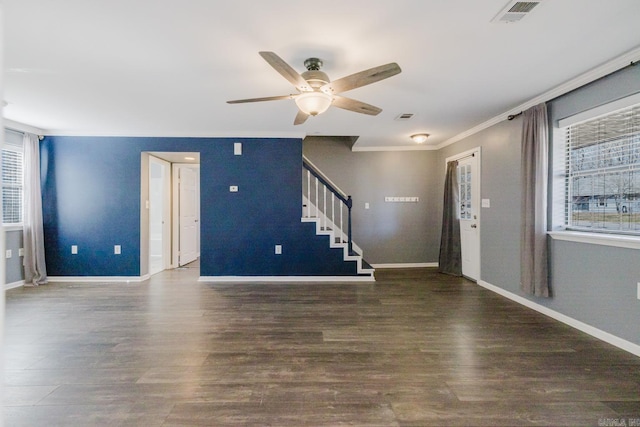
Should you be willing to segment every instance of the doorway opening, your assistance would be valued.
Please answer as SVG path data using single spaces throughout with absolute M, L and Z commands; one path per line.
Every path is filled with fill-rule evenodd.
M 186 265 L 193 267 L 199 267 L 200 245 L 200 176 L 199 153 L 187 152 L 143 152 L 141 159 L 141 226 L 140 272 L 143 280 L 162 271 Z

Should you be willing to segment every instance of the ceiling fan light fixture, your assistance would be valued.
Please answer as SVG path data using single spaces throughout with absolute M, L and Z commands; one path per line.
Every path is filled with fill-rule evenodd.
M 411 135 L 411 138 L 414 142 L 419 143 L 423 143 L 426 141 L 429 136 L 429 134 L 423 133 L 419 134 L 417 134 Z
M 294 120 L 294 125 L 301 125 L 311 116 L 322 114 L 331 106 L 358 113 L 375 116 L 381 112 L 380 108 L 349 98 L 340 95 L 341 93 L 377 82 L 393 76 L 401 72 L 400 68 L 397 63 L 389 63 L 352 74 L 331 82 L 327 74 L 320 70 L 323 62 L 317 58 L 310 58 L 305 61 L 306 71 L 300 74 L 274 52 L 262 51 L 258 52 L 268 64 L 296 88 L 298 94 L 231 100 L 226 102 L 232 104 L 293 99 L 299 109 Z
M 312 92 L 305 92 L 298 95 L 294 98 L 295 102 L 300 110 L 308 115 L 315 116 L 324 112 L 329 108 L 333 100 L 332 96 L 320 91 L 314 91 Z

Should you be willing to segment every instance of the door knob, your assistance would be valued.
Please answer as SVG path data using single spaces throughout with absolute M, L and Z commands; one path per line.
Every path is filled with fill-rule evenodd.
M 477 228 L 477 225 L 475 224 L 473 224 L 469 227 L 473 228 Z

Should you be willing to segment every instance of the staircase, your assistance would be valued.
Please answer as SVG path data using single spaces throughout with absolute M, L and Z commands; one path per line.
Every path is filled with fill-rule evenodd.
M 355 262 L 357 267 L 357 275 L 370 277 L 374 280 L 374 268 L 363 259 L 363 250 L 351 240 L 351 215 L 352 199 L 327 178 L 319 169 L 303 156 L 303 203 L 302 222 L 315 222 L 316 234 L 328 236 L 330 248 L 341 248 L 343 252 L 343 258 L 345 262 Z

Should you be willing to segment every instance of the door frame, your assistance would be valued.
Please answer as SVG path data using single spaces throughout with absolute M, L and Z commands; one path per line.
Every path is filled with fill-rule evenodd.
M 451 161 L 458 161 L 472 156 L 477 157 L 477 172 L 473 179 L 477 181 L 477 194 L 473 195 L 473 199 L 472 203 L 477 207 L 475 211 L 477 215 L 478 233 L 477 246 L 475 250 L 477 254 L 478 272 L 478 277 L 474 279 L 478 282 L 481 280 L 481 251 L 482 227 L 481 222 L 482 216 L 481 212 L 482 208 L 481 203 L 482 203 L 481 194 L 482 189 L 481 172 L 482 159 L 481 154 L 481 147 L 479 146 L 465 151 L 449 157 L 445 158 L 445 173 L 447 163 Z

